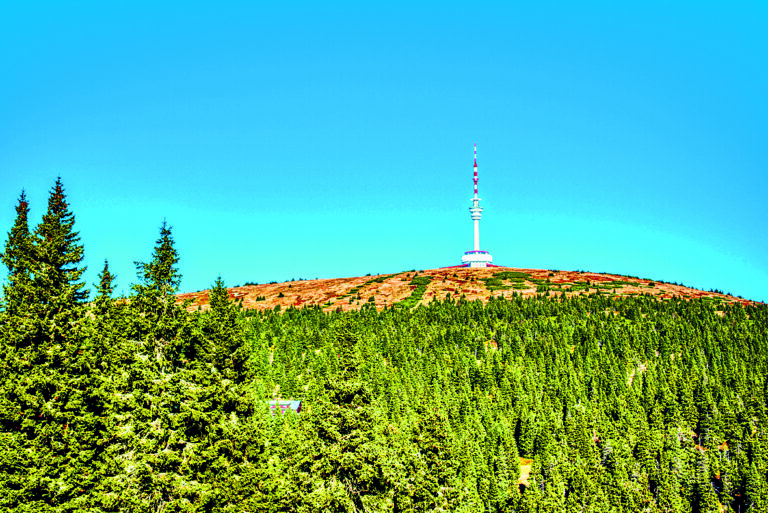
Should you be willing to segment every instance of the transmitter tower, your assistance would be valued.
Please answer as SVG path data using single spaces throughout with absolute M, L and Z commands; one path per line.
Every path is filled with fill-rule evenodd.
M 472 250 L 466 251 L 462 257 L 462 266 L 469 267 L 487 267 L 492 265 L 492 257 L 489 251 L 480 250 L 479 224 L 482 214 L 483 208 L 479 206 L 480 199 L 478 196 L 478 177 L 476 143 L 474 146 L 474 174 L 473 178 L 474 184 L 474 195 L 471 201 L 470 212 L 474 227 L 474 245 Z

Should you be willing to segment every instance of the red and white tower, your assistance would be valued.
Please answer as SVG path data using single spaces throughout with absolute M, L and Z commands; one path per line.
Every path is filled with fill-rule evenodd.
M 472 199 L 472 204 L 469 209 L 474 226 L 474 245 L 473 250 L 465 252 L 462 258 L 462 265 L 469 267 L 488 267 L 492 262 L 492 255 L 487 251 L 480 250 L 479 233 L 479 222 L 481 218 L 483 209 L 479 205 L 480 198 L 478 196 L 478 175 L 477 168 L 476 143 L 474 146 L 474 174 L 473 178 L 474 184 L 474 195 Z

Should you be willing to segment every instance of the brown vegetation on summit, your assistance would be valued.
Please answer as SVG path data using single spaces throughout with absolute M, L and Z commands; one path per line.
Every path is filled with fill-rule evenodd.
M 396 274 L 343 278 L 305 280 L 233 287 L 229 289 L 230 298 L 241 301 L 244 308 L 258 310 L 308 306 L 318 306 L 327 311 L 358 309 L 369 303 L 380 309 L 411 299 L 409 305 L 430 302 L 437 299 L 458 298 L 486 301 L 493 297 L 510 297 L 514 294 L 530 297 L 540 294 L 569 297 L 577 295 L 601 294 L 619 296 L 645 294 L 663 300 L 675 297 L 689 299 L 707 298 L 714 302 L 752 304 L 752 301 L 716 292 L 707 292 L 680 285 L 612 274 L 575 271 L 563 271 L 504 267 L 472 268 L 449 267 L 426 270 L 401 272 Z M 179 301 L 191 300 L 189 309 L 208 308 L 208 291 L 179 294 Z M 420 297 L 411 297 L 414 293 L 418 294 L 414 277 L 428 282 Z

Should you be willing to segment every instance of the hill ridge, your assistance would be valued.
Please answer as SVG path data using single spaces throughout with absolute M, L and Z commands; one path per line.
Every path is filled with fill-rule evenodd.
M 449 267 L 353 277 L 286 281 L 228 287 L 230 298 L 241 301 L 244 308 L 261 310 L 293 307 L 318 306 L 327 311 L 354 310 L 371 303 L 378 309 L 398 304 L 404 307 L 411 307 L 438 299 L 457 298 L 486 301 L 493 297 L 511 297 L 515 295 L 530 297 L 542 294 L 573 296 L 599 293 L 618 297 L 632 295 L 650 295 L 663 301 L 672 298 L 699 299 L 722 303 L 758 304 L 758 302 L 715 291 L 705 291 L 679 284 L 608 273 L 534 269 L 495 266 L 491 268 L 471 268 Z M 188 308 L 192 310 L 208 308 L 208 289 L 199 292 L 183 293 L 177 296 L 179 301 L 191 301 Z

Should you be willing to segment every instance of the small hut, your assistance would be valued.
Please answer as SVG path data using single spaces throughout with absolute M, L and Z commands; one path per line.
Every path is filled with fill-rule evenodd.
M 271 400 L 266 402 L 268 402 L 272 416 L 279 409 L 280 413 L 284 414 L 288 412 L 300 413 L 301 409 L 301 400 Z

